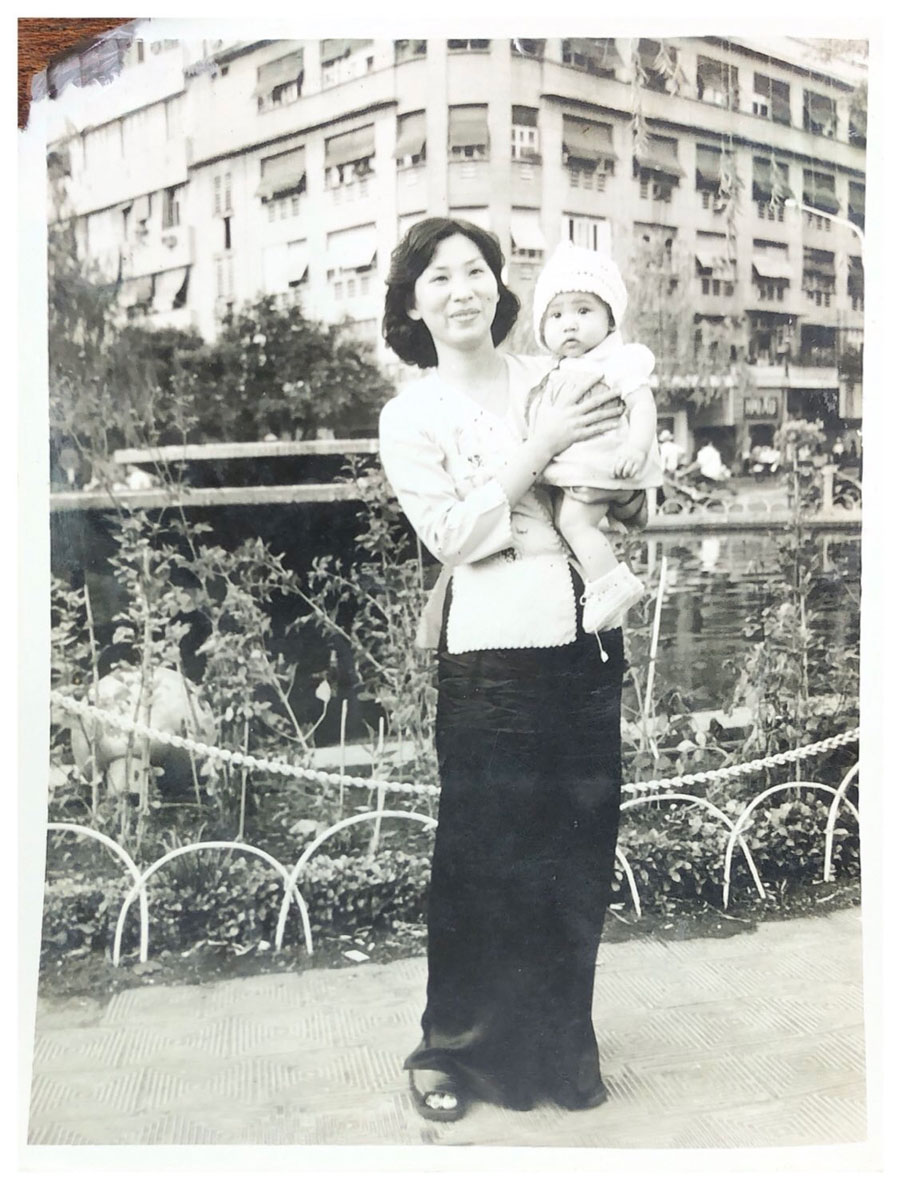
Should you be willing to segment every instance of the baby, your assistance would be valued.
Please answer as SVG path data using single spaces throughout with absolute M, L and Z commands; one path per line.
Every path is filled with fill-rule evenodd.
M 618 561 L 611 544 L 599 526 L 606 517 L 631 526 L 646 522 L 646 489 L 661 486 L 662 476 L 656 437 L 656 409 L 648 382 L 656 360 L 650 350 L 640 344 L 625 344 L 618 329 L 627 304 L 627 293 L 620 272 L 610 257 L 565 242 L 558 247 L 539 276 L 535 287 L 533 307 L 535 338 L 559 359 L 551 373 L 596 372 L 598 379 L 623 398 L 626 410 L 617 429 L 571 446 L 551 460 L 540 481 L 563 489 L 557 512 L 557 526 L 585 574 L 583 626 L 587 632 L 600 632 L 619 625 L 625 612 L 645 594 L 643 585 L 625 564 Z M 531 430 L 539 424 L 542 411 L 559 390 L 558 380 L 547 377 L 529 395 L 527 416 Z

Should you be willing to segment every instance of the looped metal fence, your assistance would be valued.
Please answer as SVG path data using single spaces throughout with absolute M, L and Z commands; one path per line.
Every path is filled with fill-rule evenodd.
M 299 911 L 307 954 L 314 952 L 309 910 L 299 887 L 303 869 L 330 838 L 348 827 L 371 822 L 378 827 L 383 819 L 403 820 L 431 829 L 438 821 L 424 813 L 384 808 L 383 797 L 386 792 L 436 796 L 440 789 L 435 785 L 326 772 L 274 759 L 260 758 L 165 732 L 53 690 L 50 699 L 67 713 L 181 749 L 213 761 L 319 783 L 324 786 L 354 786 L 379 791 L 378 808 L 336 822 L 309 843 L 291 869 L 266 851 L 240 841 L 195 842 L 170 851 L 143 871 L 125 849 L 109 836 L 89 827 L 71 823 L 49 823 L 48 830 L 96 840 L 116 854 L 133 879 L 122 905 L 115 928 L 113 963 L 118 967 L 127 914 L 136 898 L 139 904 L 139 961 L 145 964 L 149 954 L 149 902 L 147 885 L 152 876 L 165 865 L 191 852 L 216 849 L 240 851 L 261 859 L 280 875 L 284 888 L 275 937 L 276 951 L 282 948 L 292 901 Z M 805 758 L 853 744 L 859 740 L 858 727 L 815 743 L 729 767 L 622 785 L 631 797 L 623 802 L 622 811 L 653 803 L 678 803 L 701 807 L 717 818 L 727 833 L 723 879 L 723 907 L 728 908 L 734 851 L 739 846 L 759 897 L 766 898 L 766 892 L 744 834 L 758 805 L 775 793 L 803 787 L 832 795 L 825 831 L 823 880 L 831 881 L 835 830 L 840 807 L 845 805 L 859 822 L 859 811 L 847 795 L 850 784 L 858 777 L 859 762 L 852 766 L 836 789 L 822 782 L 796 779 L 769 787 L 755 796 L 734 821 L 714 803 L 701 796 L 680 792 L 680 788 L 726 781 L 769 768 L 790 766 Z M 634 871 L 621 847 L 615 851 L 638 917 L 642 912 Z

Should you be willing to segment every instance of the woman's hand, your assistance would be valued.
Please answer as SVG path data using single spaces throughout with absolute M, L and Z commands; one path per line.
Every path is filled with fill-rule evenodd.
M 615 428 L 625 408 L 622 398 L 593 375 L 553 373 L 550 377 L 546 394 L 540 405 L 532 433 L 547 449 L 551 458 L 573 444 L 606 432 Z

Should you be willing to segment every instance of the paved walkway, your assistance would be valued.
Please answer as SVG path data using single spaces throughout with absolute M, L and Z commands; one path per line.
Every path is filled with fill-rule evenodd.
M 145 986 L 124 991 L 105 1003 L 82 999 L 39 1003 L 29 1143 L 47 1145 L 247 1144 L 296 1145 L 443 1144 L 633 1148 L 729 1148 L 847 1144 L 866 1139 L 860 916 L 853 908 L 822 917 L 767 924 L 739 936 L 665 944 L 649 938 L 600 947 L 594 1014 L 611 1101 L 594 1111 L 569 1113 L 549 1104 L 521 1114 L 478 1103 L 460 1124 L 428 1124 L 415 1113 L 399 1065 L 416 1040 L 425 979 L 424 959 L 231 980 L 207 986 Z

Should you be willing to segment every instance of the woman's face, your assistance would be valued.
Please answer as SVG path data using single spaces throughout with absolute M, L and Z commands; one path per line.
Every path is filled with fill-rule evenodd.
M 456 234 L 439 242 L 431 260 L 416 281 L 409 315 L 413 319 L 422 321 L 430 333 L 439 356 L 442 347 L 467 351 L 483 345 L 485 340 L 491 341 L 490 333 L 499 300 L 499 292 L 496 279 L 476 244 L 463 234 Z

